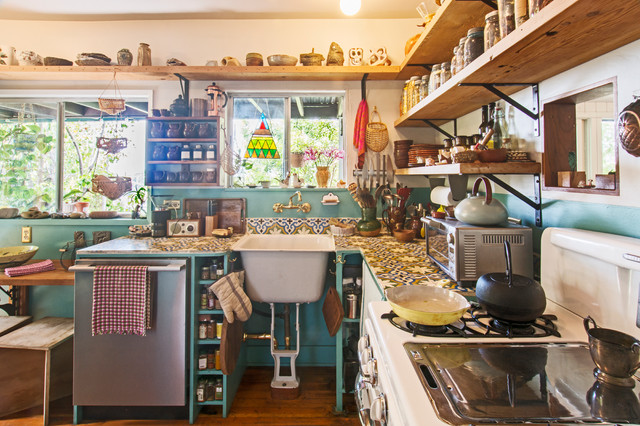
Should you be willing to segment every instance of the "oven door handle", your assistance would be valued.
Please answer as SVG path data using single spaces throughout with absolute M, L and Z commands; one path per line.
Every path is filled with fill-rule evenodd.
M 361 374 L 362 373 L 358 373 L 356 379 L 356 383 L 354 395 L 355 400 L 361 425 L 366 426 L 373 426 L 370 416 L 371 403 L 369 399 L 369 391 L 367 383 Z

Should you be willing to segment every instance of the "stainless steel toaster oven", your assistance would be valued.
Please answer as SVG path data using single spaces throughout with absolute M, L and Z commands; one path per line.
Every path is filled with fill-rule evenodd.
M 510 241 L 512 255 L 513 273 L 533 278 L 533 263 L 532 230 L 528 227 L 509 223 L 505 226 L 476 226 L 467 224 L 454 219 L 438 219 L 430 217 L 420 219 L 424 222 L 425 230 L 426 250 L 428 257 L 438 264 L 441 269 L 454 280 L 465 286 L 475 285 L 476 280 L 485 273 L 496 272 L 502 272 L 506 270 L 506 262 L 504 250 L 504 240 Z

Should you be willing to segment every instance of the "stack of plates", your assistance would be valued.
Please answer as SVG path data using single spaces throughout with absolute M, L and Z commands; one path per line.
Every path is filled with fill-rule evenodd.
M 438 157 L 439 150 L 443 148 L 443 146 L 435 145 L 420 144 L 416 144 L 411 146 L 408 153 L 409 157 L 409 167 L 414 167 L 424 165 L 426 158 L 432 158 L 437 161 Z

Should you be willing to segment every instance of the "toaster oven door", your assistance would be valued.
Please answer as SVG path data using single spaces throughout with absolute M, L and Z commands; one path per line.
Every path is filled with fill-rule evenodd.
M 426 251 L 429 258 L 438 264 L 439 267 L 448 275 L 455 280 L 457 280 L 455 273 L 455 262 L 453 258 L 454 255 L 453 250 L 449 245 L 450 238 L 448 234 L 448 229 L 438 222 L 428 220 L 426 223 Z

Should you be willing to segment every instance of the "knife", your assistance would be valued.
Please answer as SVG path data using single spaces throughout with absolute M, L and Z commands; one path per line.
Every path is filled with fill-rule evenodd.
M 380 175 L 381 171 L 380 164 L 380 153 L 376 153 L 376 176 L 375 174 L 376 182 L 376 187 L 380 185 Z
M 374 175 L 373 173 L 369 173 L 369 188 L 373 188 L 373 183 Z M 373 158 L 369 158 L 370 164 L 370 169 L 372 169 L 375 173 L 375 165 L 374 160 Z
M 364 162 L 362 170 L 363 187 L 365 188 L 367 187 L 368 171 L 368 162 L 366 156 L 367 158 L 366 152 L 365 155 Z
M 393 184 L 394 178 L 394 171 L 393 166 L 391 160 L 391 159 L 388 154 L 387 157 L 387 171 L 388 171 L 387 175 L 387 179 L 388 187 L 391 188 Z

